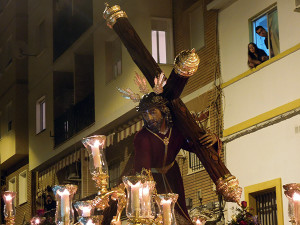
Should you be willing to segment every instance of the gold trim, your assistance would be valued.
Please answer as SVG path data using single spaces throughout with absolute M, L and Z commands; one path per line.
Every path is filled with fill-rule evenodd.
M 224 176 L 219 178 L 215 184 L 216 184 L 216 187 L 217 193 L 222 195 L 225 201 L 230 202 L 235 202 L 240 205 L 240 200 L 242 193 L 242 189 L 239 185 L 239 183 L 238 179 L 234 176 L 230 174 L 225 174 Z
M 252 118 L 233 126 L 224 130 L 223 132 L 223 136 L 225 137 L 240 131 L 248 128 L 252 126 L 272 118 L 297 108 L 300 107 L 300 99 L 298 99 L 294 101 L 278 107 L 274 109 L 264 113 Z
M 256 184 L 245 187 L 244 190 L 245 200 L 249 203 L 249 207 L 251 207 L 255 209 L 256 205 L 254 203 L 255 199 L 254 198 L 251 194 L 273 188 L 277 189 L 276 190 L 276 198 L 277 210 L 277 214 L 278 224 L 282 225 L 284 224 L 283 215 L 283 210 L 282 191 L 282 183 L 281 178 L 277 178 L 277 179 L 272 180 Z
M 237 76 L 226 82 L 222 84 L 221 83 L 221 88 L 225 88 L 242 79 L 256 72 L 274 62 L 275 62 L 300 49 L 300 43 L 293 47 L 281 53 L 270 59 L 259 65 L 255 68 L 249 70 Z
M 193 75 L 197 70 L 200 62 L 199 56 L 195 53 L 195 49 L 191 49 L 193 50 L 185 50 L 180 52 L 176 57 L 174 61 L 174 69 L 175 73 L 180 75 L 184 77 L 189 77 Z
M 115 5 L 110 7 L 106 2 L 106 7 L 103 13 L 103 16 L 107 23 L 107 26 L 111 28 L 112 29 L 117 20 L 118 19 L 123 17 L 127 18 L 127 14 L 123 11 L 121 9 L 119 5 Z

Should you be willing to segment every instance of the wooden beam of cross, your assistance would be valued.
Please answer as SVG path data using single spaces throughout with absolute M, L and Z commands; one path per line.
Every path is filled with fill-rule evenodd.
M 199 138 L 206 133 L 199 127 L 190 113 L 186 106 L 179 97 L 183 90 L 188 80 L 189 76 L 183 76 L 178 70 L 173 69 L 164 88 L 163 96 L 169 100 L 169 107 L 174 120 L 184 136 L 191 144 L 192 148 L 210 176 L 213 181 L 216 185 L 217 192 L 222 195 L 226 201 L 235 202 L 240 203 L 241 191 L 238 181 L 229 171 L 224 164 L 217 153 L 217 151 L 214 147 L 206 148 L 199 143 Z M 107 5 L 103 14 L 108 26 L 114 30 L 120 38 L 136 65 L 137 65 L 148 81 L 152 88 L 154 87 L 154 78 L 159 75 L 162 71 L 142 42 L 138 35 L 130 23 L 125 12 L 120 9 L 117 5 L 110 7 Z

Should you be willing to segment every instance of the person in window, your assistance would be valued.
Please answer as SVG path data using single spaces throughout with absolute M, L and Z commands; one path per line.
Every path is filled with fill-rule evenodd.
M 177 193 L 179 196 L 175 209 L 176 220 L 178 225 L 184 225 L 193 224 L 189 217 L 185 201 L 184 187 L 179 167 L 175 159 L 180 150 L 183 149 L 191 151 L 191 145 L 184 137 L 176 125 L 176 121 L 172 121 L 172 118 L 170 110 L 168 106 L 168 100 L 161 96 L 153 92 L 144 95 L 139 104 L 138 109 L 142 114 L 144 122 L 144 127 L 135 135 L 134 142 L 135 151 L 134 162 L 134 168 L 136 172 L 140 172 L 144 168 L 150 170 L 156 183 L 157 194 L 168 193 Z M 218 141 L 217 135 L 207 133 L 200 138 L 199 140 L 202 145 L 207 147 L 215 145 Z
M 274 21 L 274 25 L 272 22 L 270 25 L 269 34 L 265 29 L 265 28 L 261 26 L 257 26 L 256 29 L 256 33 L 260 36 L 265 38 L 264 41 L 266 48 L 269 49 L 271 58 L 273 57 L 279 53 L 279 42 L 278 27 Z M 274 31 L 273 32 L 271 28 L 273 28 Z M 269 42 L 270 44 L 270 49 L 269 46 Z M 270 41 L 269 39 L 270 36 Z
M 267 60 L 268 60 L 268 57 L 264 50 L 258 48 L 256 44 L 252 42 L 251 41 L 248 45 L 248 64 L 250 68 L 254 68 L 258 65 Z

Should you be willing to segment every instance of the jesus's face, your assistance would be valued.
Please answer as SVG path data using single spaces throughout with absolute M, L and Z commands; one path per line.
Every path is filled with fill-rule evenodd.
M 142 112 L 142 115 L 147 127 L 151 130 L 155 132 L 157 132 L 161 131 L 161 128 L 164 120 L 163 116 L 161 112 L 158 108 L 154 107 L 150 109 Z

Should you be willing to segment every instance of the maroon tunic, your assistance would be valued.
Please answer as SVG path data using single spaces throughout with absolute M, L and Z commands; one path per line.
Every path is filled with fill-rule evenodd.
M 166 174 L 167 182 L 172 190 L 169 189 L 167 184 L 165 187 L 162 174 L 158 173 L 153 173 L 154 180 L 156 181 L 156 187 L 158 194 L 167 193 L 173 192 L 179 194 L 178 203 L 175 207 L 175 208 L 180 214 L 184 216 L 188 214 L 185 202 L 185 197 L 183 183 L 179 167 L 175 159 L 181 148 L 182 149 L 189 150 L 188 145 L 181 133 L 173 126 L 168 146 L 167 156 L 165 166 L 169 165 L 175 161 L 174 165 L 170 168 Z M 149 131 L 144 127 L 136 134 L 134 141 L 135 149 L 135 170 L 139 173 L 143 168 L 147 169 L 156 168 L 162 168 L 165 154 L 165 146 L 163 142 L 159 138 Z M 163 139 L 169 136 L 170 129 L 166 135 L 156 134 Z M 180 206 L 182 209 L 180 211 Z

